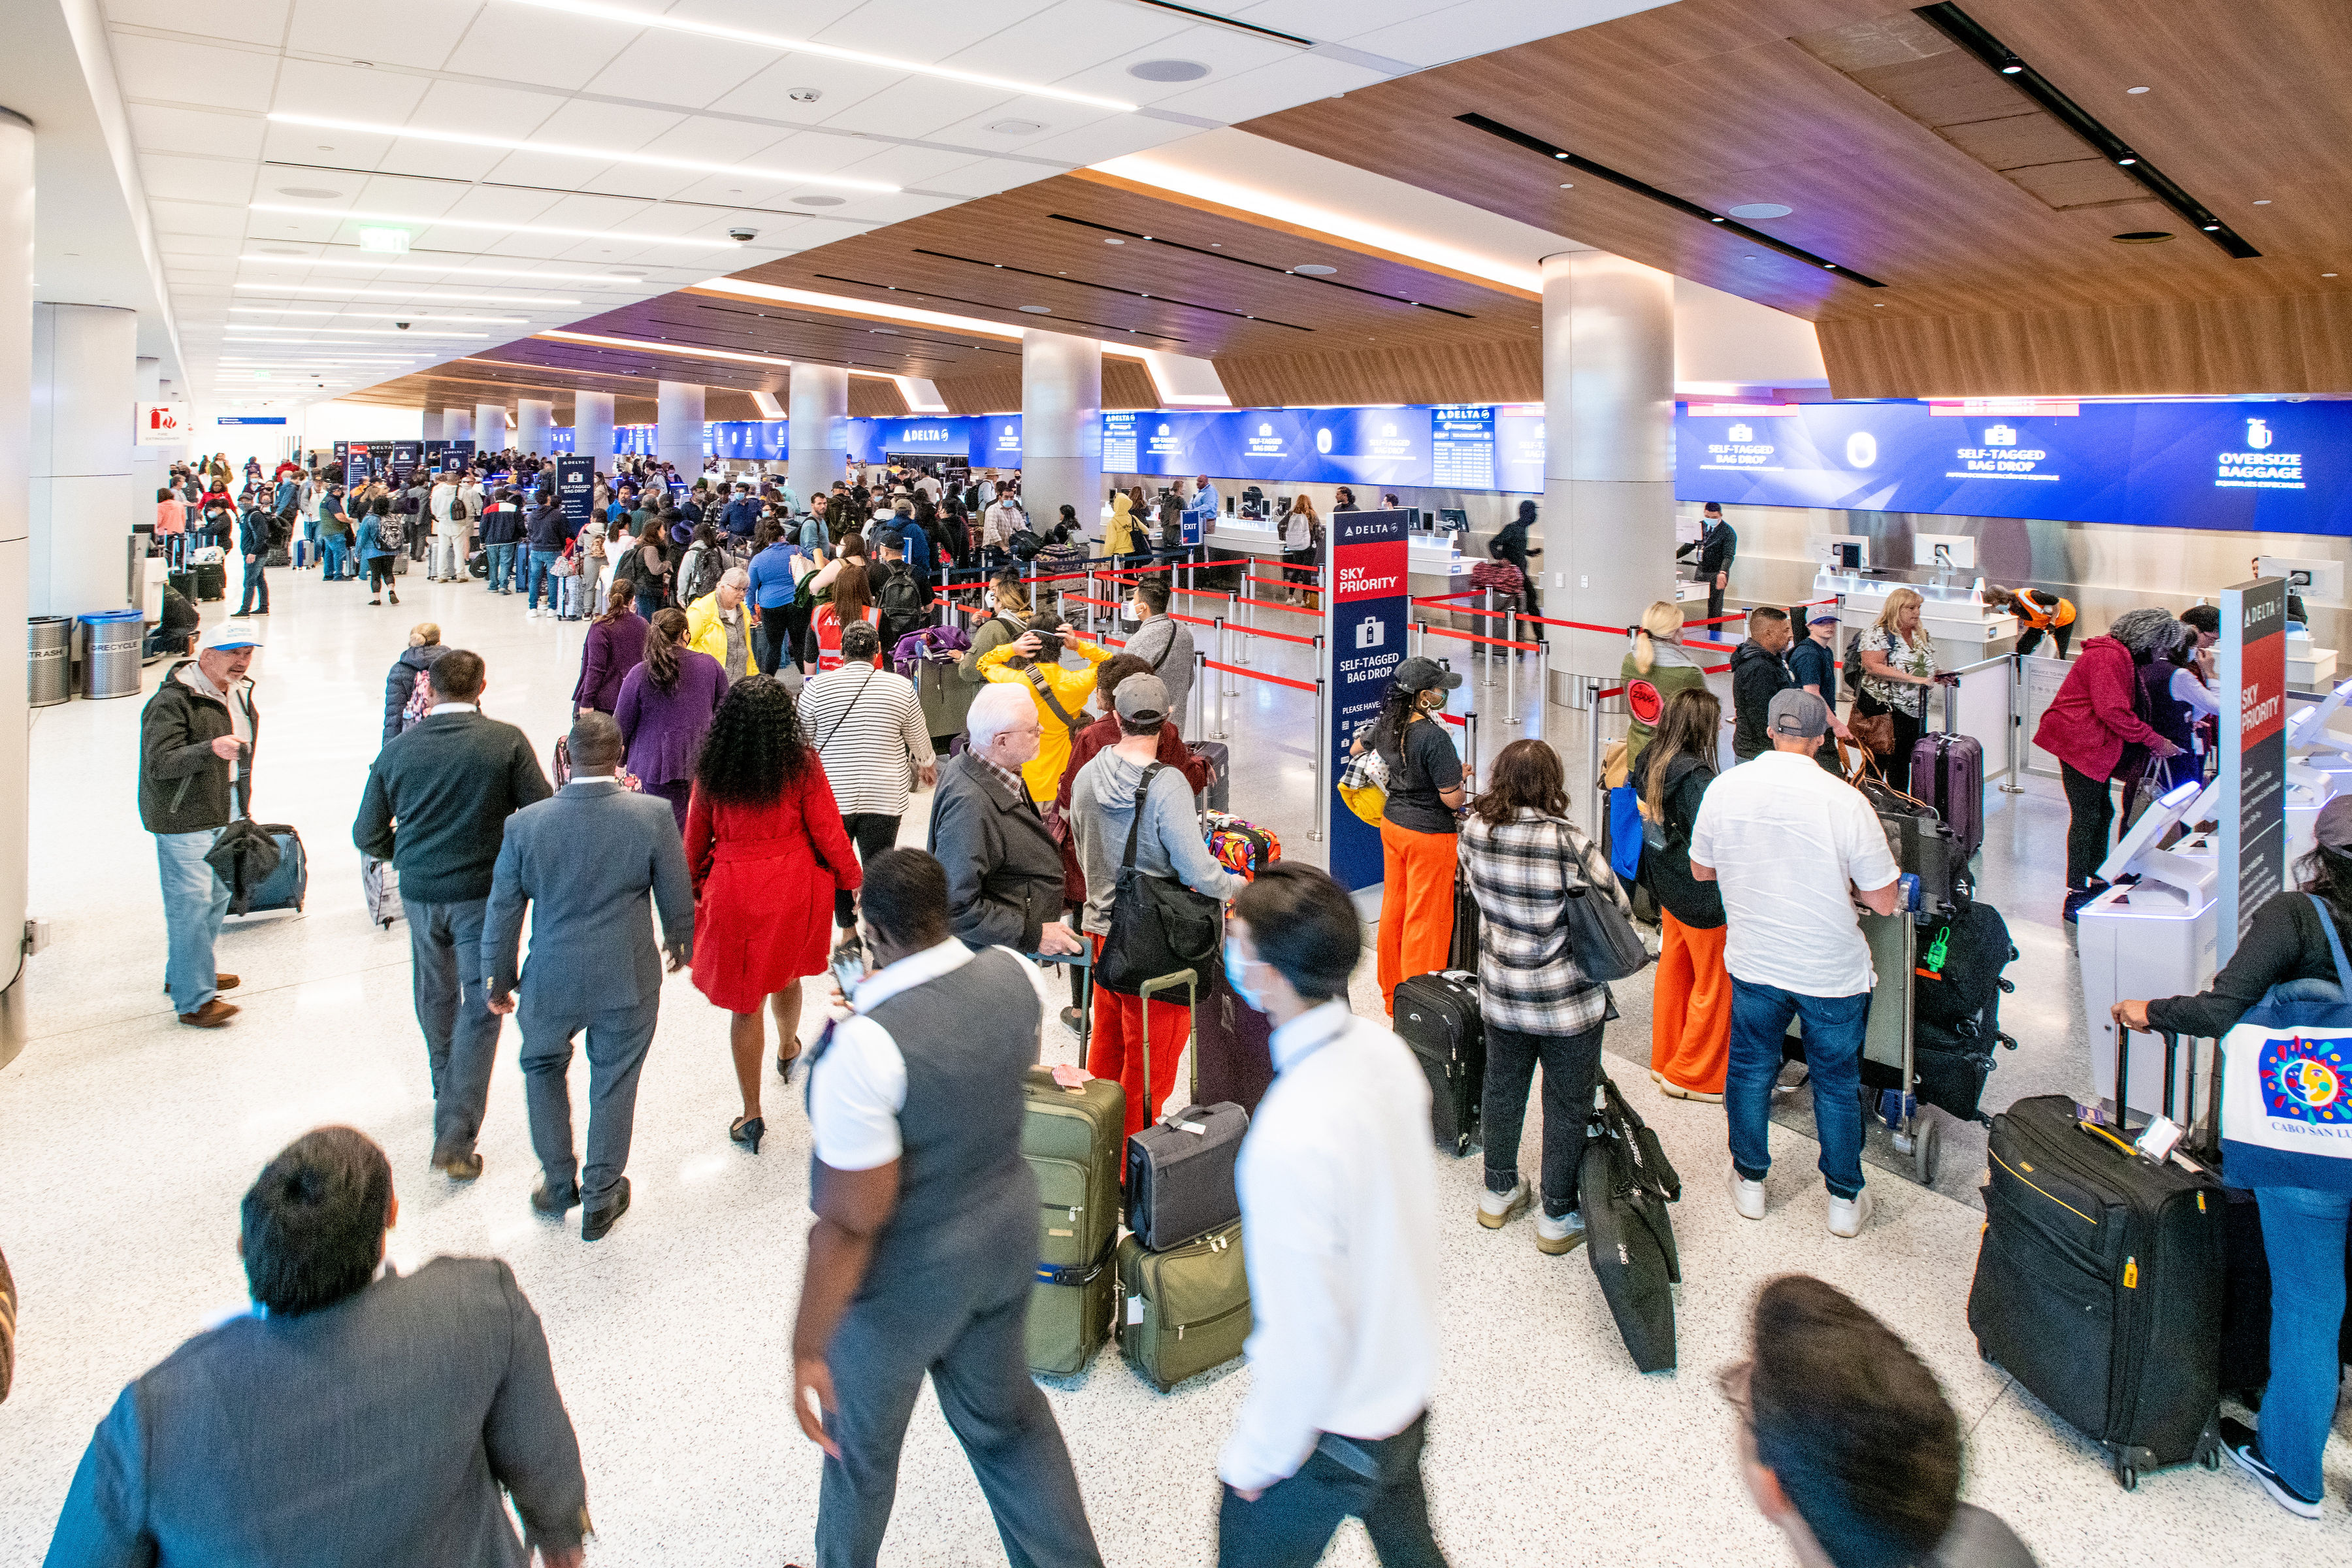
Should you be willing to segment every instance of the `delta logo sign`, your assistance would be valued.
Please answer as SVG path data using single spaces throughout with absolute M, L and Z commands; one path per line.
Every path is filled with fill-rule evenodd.
M 2307 1039 L 2299 1036 L 2282 1040 L 2274 1038 L 2264 1043 L 2259 1064 L 2259 1078 L 2265 1112 L 2273 1119 L 2331 1126 L 2352 1123 L 2352 1102 L 2347 1102 L 2347 1090 L 2352 1090 L 2352 1066 L 2347 1066 L 2347 1039 Z

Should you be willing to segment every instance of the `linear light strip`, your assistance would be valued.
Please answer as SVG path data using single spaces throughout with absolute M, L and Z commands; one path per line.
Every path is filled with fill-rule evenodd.
M 585 343 L 625 348 L 658 354 L 668 354 L 787 367 L 793 363 L 785 358 L 567 331 L 549 330 L 533 335 L 539 340 Z
M 325 317 L 350 316 L 363 319 L 403 320 L 416 321 L 458 322 L 476 324 L 526 324 L 530 318 L 463 315 L 436 315 L 394 310 L 306 310 L 290 307 L 228 307 L 229 313 Z
M 568 273 L 520 268 L 476 267 L 460 264 L 382 262 L 372 258 L 350 258 L 277 255 L 264 252 L 247 252 L 237 257 L 240 261 L 266 264 L 323 267 L 465 277 L 535 279 L 541 280 L 603 284 L 642 284 L 652 281 L 641 275 Z
M 480 340 L 490 336 L 482 332 L 404 330 L 396 328 L 366 328 L 321 325 L 314 327 L 294 324 L 262 325 L 227 322 L 223 331 L 238 334 L 297 331 L 311 334 L 331 334 L 394 338 L 411 341 L 459 339 Z M 274 339 L 269 341 L 304 341 L 293 339 Z
M 618 240 L 635 244 L 676 246 L 724 250 L 745 248 L 742 242 L 723 238 L 715 239 L 637 235 L 622 231 L 577 229 L 525 223 L 513 223 L 441 216 L 425 216 L 255 202 L 248 205 L 251 211 L 335 219 L 339 221 L 413 225 L 600 240 Z
M 445 293 L 420 289 L 390 289 L 330 286 L 245 282 L 234 282 L 233 289 L 287 294 L 328 294 L 357 299 L 417 299 L 436 301 L 462 301 L 509 305 L 581 306 L 580 300 L 556 297 Z
M 1133 102 L 944 66 L 878 55 L 791 37 L 760 33 L 673 15 L 659 15 L 584 0 L 513 0 L 520 4 L 572 16 L 641 27 L 689 33 L 703 37 L 756 45 L 783 52 L 809 54 L 846 62 L 1091 106 L 1119 112 L 1136 112 L 1139 107 Z
M 751 281 L 720 276 L 689 287 L 689 290 L 742 299 L 793 304 L 829 313 L 908 321 L 959 332 L 1021 342 L 1024 329 L 982 319 Z M 1104 353 L 1141 360 L 1149 351 L 1139 346 L 1101 339 Z
M 751 175 L 793 184 L 814 184 L 886 194 L 896 194 L 902 188 L 893 184 L 810 172 L 763 168 L 741 163 L 720 163 L 452 132 L 425 127 L 347 121 L 273 111 L 267 116 L 271 122 L 510 151 L 698 173 Z

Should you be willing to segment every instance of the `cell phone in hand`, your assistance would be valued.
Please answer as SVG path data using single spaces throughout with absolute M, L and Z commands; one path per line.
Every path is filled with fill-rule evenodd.
M 856 988 L 868 973 L 867 953 L 860 938 L 854 932 L 834 948 L 828 963 L 845 1000 L 854 1000 Z

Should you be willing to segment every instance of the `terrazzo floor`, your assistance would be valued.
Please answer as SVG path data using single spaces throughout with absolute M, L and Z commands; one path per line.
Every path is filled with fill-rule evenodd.
M 808 1142 L 796 1090 L 772 1089 L 766 1150 L 751 1158 L 724 1137 L 734 1106 L 723 1016 L 673 977 L 637 1110 L 633 1210 L 601 1244 L 534 1220 L 514 1029 L 507 1030 L 477 1184 L 456 1187 L 426 1169 L 430 1101 L 409 1000 L 406 932 L 367 923 L 348 827 L 379 732 L 383 674 L 411 622 L 428 617 L 489 659 L 488 711 L 525 726 L 545 756 L 562 721 L 583 628 L 522 618 L 519 601 L 404 578 L 406 605 L 369 609 L 359 588 L 281 571 L 260 678 L 259 815 L 299 826 L 312 858 L 308 910 L 230 922 L 218 958 L 243 977 L 236 1024 L 218 1033 L 181 1029 L 157 994 L 163 932 L 152 853 L 134 810 L 137 702 L 71 703 L 34 719 L 33 901 L 56 940 L 29 967 L 35 1039 L 0 1076 L 0 1236 L 23 1292 L 17 1384 L 0 1416 L 0 1565 L 37 1563 L 81 1447 L 121 1384 L 245 1295 L 233 1248 L 236 1200 L 268 1155 L 310 1125 L 348 1121 L 387 1145 L 404 1203 L 392 1250 L 406 1265 L 445 1251 L 507 1258 L 543 1316 L 588 1467 L 598 1563 L 701 1567 L 807 1561 L 820 1463 L 787 1408 L 786 1341 L 802 1266 Z M 2047 1564 L 2300 1564 L 2352 1562 L 2352 1413 L 2339 1418 L 2323 1522 L 2292 1519 L 2233 1469 L 2161 1471 L 2123 1494 L 2091 1450 L 1975 1353 L 1963 1312 L 1976 1247 L 1981 1132 L 1954 1123 L 1935 1191 L 1896 1174 L 1882 1132 L 1873 1142 L 1877 1218 L 1857 1241 L 1830 1238 L 1801 1094 L 1781 1110 L 1769 1219 L 1741 1222 L 1721 1194 L 1721 1110 L 1647 1091 L 1648 984 L 1621 985 L 1610 1066 L 1684 1173 L 1679 1373 L 1633 1373 L 1583 1257 L 1541 1258 L 1525 1218 L 1496 1233 L 1472 1224 L 1481 1163 L 1442 1161 L 1444 1344 L 1426 1468 L 1438 1531 L 1456 1564 L 1778 1564 L 1790 1559 L 1744 1497 L 1713 1372 L 1738 1355 L 1745 1306 L 1773 1273 L 1812 1271 L 1853 1292 L 1907 1337 L 1940 1375 L 1971 1436 L 1969 1497 L 2009 1519 Z M 1213 1559 L 1214 1458 L 1249 1375 L 1237 1365 L 1160 1396 L 1107 1352 L 1084 1376 L 1049 1387 L 1109 1563 L 1206 1563 Z M 2079 994 L 2049 872 L 2064 825 L 2055 787 L 2035 781 L 1996 805 L 1982 880 L 2009 913 L 2021 952 L 2006 1026 L 2025 1044 L 1994 1075 L 1986 1107 L 2081 1082 Z M 911 1431 L 886 1563 L 945 1567 L 1003 1560 L 971 1476 L 927 1394 Z M 1313 860 L 1306 695 L 1261 683 L 1234 702 L 1234 803 Z M 1524 679 L 1525 717 L 1579 756 L 1578 716 L 1539 710 Z M 1350 1525 L 1328 1561 L 1370 1563 L 1367 1541 Z M 1049 1023 L 1047 1058 L 1072 1059 L 1076 1043 Z M 1368 963 L 1355 988 L 1359 1011 L 1378 1010 Z M 904 837 L 919 843 L 926 802 L 918 798 Z M 1487 752 L 1521 731 L 1491 725 Z

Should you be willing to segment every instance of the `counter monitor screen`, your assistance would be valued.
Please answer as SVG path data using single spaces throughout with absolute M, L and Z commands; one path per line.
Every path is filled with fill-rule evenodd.
M 1466 510 L 1461 509 L 1440 509 L 1436 510 L 1437 527 L 1440 531 L 1459 533 L 1467 531 L 1469 527 Z

